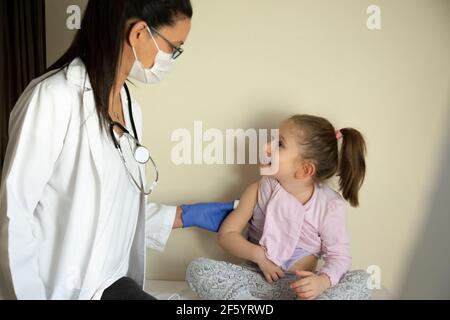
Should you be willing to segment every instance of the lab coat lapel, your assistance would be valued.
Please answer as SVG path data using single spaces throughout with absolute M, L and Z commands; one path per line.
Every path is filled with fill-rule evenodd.
M 102 140 L 101 142 L 102 134 L 99 125 L 99 119 L 97 113 L 94 95 L 89 78 L 87 74 L 86 69 L 81 59 L 77 58 L 69 65 L 67 72 L 67 78 L 77 85 L 81 87 L 82 93 L 82 117 L 85 130 L 87 134 L 91 153 L 98 174 L 98 178 L 101 183 L 102 178 L 103 158 Z M 142 140 L 142 120 L 133 107 L 133 114 L 137 131 L 140 136 L 139 139 Z M 145 166 L 139 166 L 139 170 L 144 181 L 144 183 L 147 183 Z M 122 91 L 122 95 L 126 98 L 123 100 L 125 108 L 127 108 L 128 103 L 125 92 L 126 91 Z M 128 113 L 128 124 L 130 121 Z
M 67 70 L 67 78 L 71 80 L 76 85 L 81 87 L 81 99 L 82 125 L 87 136 L 90 150 L 95 167 L 97 172 L 100 185 L 102 184 L 102 172 L 104 156 L 103 154 L 102 135 L 99 124 L 99 118 L 97 114 L 95 99 L 91 84 L 84 65 L 80 58 L 76 58 L 69 66 Z M 129 275 L 144 288 L 146 254 L 145 245 L 145 229 L 146 199 L 148 198 L 141 194 L 141 202 L 138 219 L 138 224 L 130 255 Z M 94 295 L 93 288 L 89 288 L 79 296 L 85 296 L 89 298 Z M 141 119 L 137 116 L 135 118 L 138 134 L 141 134 Z M 91 274 L 96 274 L 98 265 L 91 265 L 87 267 Z M 145 179 L 145 169 L 139 168 L 144 177 Z M 99 199 L 101 204 L 103 199 Z M 98 232 L 96 236 L 101 235 Z
M 99 125 L 99 119 L 96 110 L 95 105 L 95 101 L 94 96 L 92 90 L 84 91 L 83 100 L 83 109 L 86 116 L 84 122 L 84 127 L 87 133 L 91 153 L 97 170 L 98 176 L 101 182 L 102 172 L 101 170 L 103 161 L 103 152 L 101 140 L 101 133 Z
M 96 109 L 95 99 L 90 80 L 83 62 L 80 58 L 75 58 L 69 65 L 66 72 L 67 79 L 81 88 L 81 106 L 83 126 L 86 133 L 87 133 L 90 149 L 92 156 L 98 175 L 99 181 L 101 181 L 102 173 L 102 166 L 103 156 L 101 138 L 101 133 L 99 125 L 99 120 Z

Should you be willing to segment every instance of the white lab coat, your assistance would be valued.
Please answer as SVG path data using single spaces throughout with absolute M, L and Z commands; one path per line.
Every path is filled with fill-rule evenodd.
M 100 130 L 93 92 L 84 65 L 80 59 L 75 59 L 68 67 L 46 79 L 41 78 L 33 81 L 24 92 L 12 112 L 9 127 L 10 138 L 3 170 L 0 192 L 0 299 L 93 299 L 99 288 L 95 276 L 102 264 L 101 254 L 96 247 L 96 240 L 105 224 L 102 209 L 105 196 L 102 192 L 101 167 L 103 162 Z M 170 235 L 176 214 L 176 207 L 147 203 L 147 197 L 141 196 L 141 209 L 138 216 L 138 223 L 130 255 L 128 276 L 144 287 L 146 247 L 162 251 Z M 142 115 L 138 103 L 133 100 L 133 114 L 139 138 L 142 139 Z

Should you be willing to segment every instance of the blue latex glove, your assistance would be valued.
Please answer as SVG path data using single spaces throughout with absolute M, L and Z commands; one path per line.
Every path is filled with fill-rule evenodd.
M 223 222 L 230 213 L 234 210 L 235 201 L 227 203 L 205 203 L 190 205 L 182 205 L 181 207 L 183 211 L 182 217 L 184 228 L 194 227 L 198 227 L 204 229 L 214 232 L 218 232 Z

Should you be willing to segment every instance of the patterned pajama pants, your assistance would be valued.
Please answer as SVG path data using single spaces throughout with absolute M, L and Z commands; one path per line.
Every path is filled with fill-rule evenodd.
M 294 282 L 298 280 L 295 274 L 286 273 L 285 277 L 271 284 L 266 281 L 264 276 L 257 266 L 249 263 L 244 263 L 240 265 L 236 265 L 226 262 L 213 260 L 204 258 L 200 258 L 191 262 L 188 267 L 186 273 L 186 280 L 191 289 L 198 294 L 201 299 L 206 300 L 294 300 L 298 298 L 290 286 Z M 319 299 L 326 300 L 337 299 L 362 300 L 366 300 L 370 298 L 370 291 L 367 286 L 367 280 L 369 276 L 365 271 L 351 271 L 344 275 L 339 284 L 334 287 L 329 289 L 322 294 Z

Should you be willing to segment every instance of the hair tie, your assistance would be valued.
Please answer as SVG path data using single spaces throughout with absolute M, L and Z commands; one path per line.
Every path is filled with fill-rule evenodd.
M 343 135 L 341 131 L 340 130 L 336 132 L 336 139 L 339 140 L 343 139 Z

